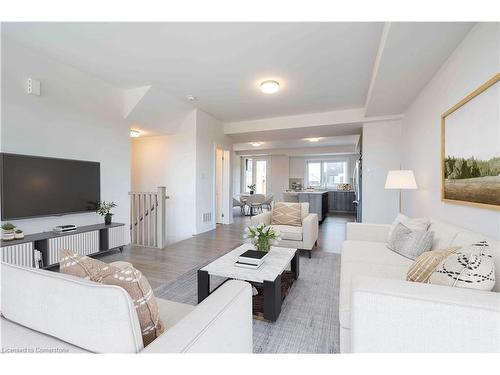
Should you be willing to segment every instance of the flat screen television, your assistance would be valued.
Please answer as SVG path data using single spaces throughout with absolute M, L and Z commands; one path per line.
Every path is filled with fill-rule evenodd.
M 94 162 L 4 153 L 0 153 L 1 203 L 1 210 L 2 220 L 6 220 L 68 214 L 95 210 L 97 204 L 100 200 L 100 163 Z

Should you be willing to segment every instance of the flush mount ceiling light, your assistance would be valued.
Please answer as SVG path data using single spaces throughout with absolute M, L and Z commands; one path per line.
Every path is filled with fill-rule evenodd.
M 262 145 L 262 142 L 251 142 L 250 144 L 255 147 L 260 147 L 258 146 Z
M 130 137 L 135 138 L 140 137 L 141 133 L 139 130 L 137 130 L 131 129 L 130 132 Z
M 278 92 L 280 88 L 280 86 L 278 82 L 273 80 L 265 80 L 267 81 L 263 81 L 260 85 L 260 90 L 264 93 L 268 94 L 272 94 Z
M 192 95 L 187 95 L 186 98 L 188 101 L 196 101 L 197 99 L 198 98 Z
M 308 138 L 306 139 L 310 142 L 317 142 L 322 138 L 314 137 L 312 138 Z

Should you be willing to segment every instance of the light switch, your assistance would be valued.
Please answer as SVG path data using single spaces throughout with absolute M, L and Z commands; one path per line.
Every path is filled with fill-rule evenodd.
M 35 95 L 40 96 L 41 94 L 41 82 L 38 80 L 32 78 L 28 78 L 27 81 L 27 87 L 26 87 L 28 95 Z

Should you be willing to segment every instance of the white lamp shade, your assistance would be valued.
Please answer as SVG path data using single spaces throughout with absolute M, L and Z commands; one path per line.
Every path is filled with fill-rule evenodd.
M 414 174 L 412 170 L 392 170 L 388 172 L 388 173 L 385 185 L 385 189 L 417 189 L 417 186 Z

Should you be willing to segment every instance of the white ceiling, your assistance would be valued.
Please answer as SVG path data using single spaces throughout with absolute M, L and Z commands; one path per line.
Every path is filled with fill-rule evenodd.
M 148 85 L 159 88 L 181 101 L 189 94 L 199 98 L 194 105 L 224 121 L 232 121 L 322 111 L 327 109 L 359 107 L 364 105 L 372 69 L 383 27 L 383 23 L 3 23 L 2 34 L 16 39 L 75 67 L 124 88 L 131 88 Z M 258 89 L 258 84 L 264 79 L 277 79 L 283 89 L 275 95 L 264 95 Z
M 412 23 L 396 23 L 387 24 L 386 29 L 381 41 L 379 51 L 379 58 L 376 62 L 366 105 L 366 115 L 373 116 L 396 114 L 403 113 L 470 30 L 474 23 L 435 22 L 429 23 L 416 22 Z
M 307 138 L 289 139 L 283 139 L 271 141 L 260 142 L 260 146 L 253 146 L 250 142 L 234 143 L 232 148 L 236 151 L 251 150 L 284 149 L 297 148 L 311 148 L 333 146 L 356 146 L 360 137 L 359 135 L 350 135 L 346 136 L 326 137 L 320 137 L 317 142 L 310 142 Z
M 231 135 L 236 142 L 263 141 L 311 137 L 327 137 L 359 134 L 363 116 L 380 116 L 403 113 L 464 37 L 474 24 L 457 22 L 439 23 L 364 23 L 360 22 L 304 23 L 2 23 L 2 37 L 10 38 L 124 89 L 132 94 L 130 111 L 124 116 L 130 123 L 152 134 L 172 132 L 181 118 L 196 106 L 225 122 L 237 123 L 244 120 L 261 119 L 330 111 L 357 113 L 355 117 L 328 127 L 305 123 L 295 129 L 268 130 L 272 127 Z M 258 84 L 265 79 L 279 80 L 281 91 L 274 95 L 264 95 L 258 89 Z M 186 102 L 186 95 L 194 95 L 198 101 Z M 147 90 L 130 90 L 150 86 Z

